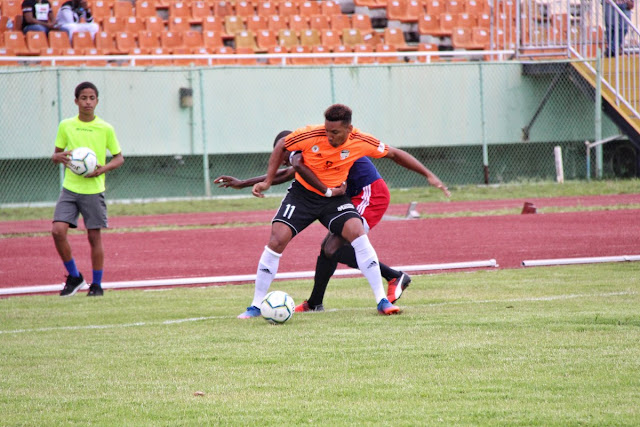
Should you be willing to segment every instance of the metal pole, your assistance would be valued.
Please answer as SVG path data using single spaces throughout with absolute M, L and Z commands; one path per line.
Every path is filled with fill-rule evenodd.
M 57 99 L 57 107 L 58 123 L 62 122 L 61 93 L 60 71 L 58 68 L 56 71 Z M 58 168 L 59 170 L 59 186 L 60 190 L 62 190 L 65 172 L 64 164 L 60 163 Z
M 602 141 L 602 100 L 601 89 L 602 67 L 602 58 L 600 49 L 598 48 L 597 52 L 596 67 L 596 77 L 595 110 L 595 136 L 594 141 Z M 596 147 L 596 178 L 601 179 L 603 171 L 602 172 L 603 161 L 602 154 L 603 150 L 601 145 Z
M 483 85 L 483 67 L 481 63 L 479 65 L 479 83 L 480 87 L 481 125 L 482 144 L 483 166 L 484 181 L 485 185 L 489 185 L 489 171 L 488 148 L 486 135 L 485 116 L 484 100 Z
M 211 186 L 209 170 L 208 149 L 206 133 L 205 118 L 204 98 L 203 81 L 203 73 L 201 68 L 199 72 L 200 100 L 202 137 L 203 149 L 203 169 L 204 181 L 205 195 L 209 198 L 211 195 Z

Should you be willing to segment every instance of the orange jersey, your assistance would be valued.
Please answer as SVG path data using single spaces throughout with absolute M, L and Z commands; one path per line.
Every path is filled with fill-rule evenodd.
M 324 125 L 311 125 L 299 129 L 288 135 L 285 139 L 285 148 L 289 151 L 301 151 L 305 164 L 318 178 L 324 184 L 329 188 L 337 187 L 347 180 L 347 176 L 353 163 L 360 158 L 365 156 L 379 158 L 386 156 L 388 152 L 388 147 L 370 134 L 363 133 L 354 127 L 344 144 L 334 148 L 328 141 Z M 322 193 L 304 181 L 297 172 L 295 178 L 307 189 L 321 195 Z

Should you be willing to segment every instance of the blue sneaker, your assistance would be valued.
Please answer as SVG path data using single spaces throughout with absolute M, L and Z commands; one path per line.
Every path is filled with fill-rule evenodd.
M 384 298 L 377 304 L 377 309 L 380 314 L 386 315 L 399 314 L 400 312 L 400 308 L 391 304 L 388 299 Z
M 249 306 L 246 311 L 241 314 L 237 316 L 237 318 L 242 319 L 247 319 L 251 318 L 260 317 L 261 313 L 259 308 L 254 306 Z

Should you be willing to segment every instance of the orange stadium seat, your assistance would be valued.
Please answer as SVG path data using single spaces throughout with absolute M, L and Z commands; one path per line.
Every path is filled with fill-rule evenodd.
M 342 12 L 341 8 L 339 4 L 332 0 L 326 0 L 321 2 L 320 9 L 320 13 L 324 15 L 330 16 L 335 15 L 342 14 Z
M 235 36 L 235 45 L 236 51 L 239 47 L 246 48 L 250 48 L 253 53 L 258 52 L 262 52 L 267 53 L 263 50 L 256 44 L 256 38 L 253 32 L 248 30 L 244 30 L 239 32 Z
M 437 45 L 436 44 L 428 43 L 419 43 L 418 47 L 418 51 L 425 52 L 437 52 L 439 49 Z M 417 59 L 418 62 L 427 62 L 428 60 L 427 56 L 418 56 Z M 430 61 L 433 62 L 440 60 L 439 56 L 433 55 L 431 56 L 430 57 Z
M 272 1 L 258 1 L 257 4 L 257 15 L 261 16 L 266 17 L 277 14 L 277 7 L 276 2 Z
M 230 55 L 225 58 L 213 59 L 211 63 L 222 65 L 233 65 L 237 64 L 236 59 L 233 55 L 235 54 L 233 48 L 227 46 L 223 46 L 218 48 L 214 51 L 215 54 L 224 55 Z
M 92 39 L 90 32 L 86 31 L 81 31 L 83 32 L 78 32 L 74 33 L 71 41 L 73 49 L 81 54 L 86 50 L 91 48 L 95 48 L 95 45 Z
M 188 48 L 192 53 L 195 49 L 203 46 L 203 37 L 201 32 L 193 30 L 188 30 L 182 33 L 182 38 L 184 46 Z
M 160 33 L 144 30 L 139 32 L 137 37 L 138 43 L 139 48 L 149 51 L 152 49 L 160 48 Z
M 134 33 L 134 34 L 138 32 L 146 29 L 146 22 L 143 18 L 139 18 L 135 16 L 130 16 L 126 18 L 125 17 L 123 25 L 123 29 L 118 31 L 128 31 Z M 116 31 L 109 31 L 112 32 L 118 32 Z
M 157 16 L 157 11 L 155 5 L 155 1 L 151 0 L 137 0 L 135 6 L 135 16 L 138 18 L 146 18 L 152 16 Z
M 358 44 L 353 46 L 353 51 L 359 53 L 370 53 L 374 51 L 373 46 L 366 44 Z M 375 63 L 376 59 L 372 56 L 365 57 L 357 57 L 357 64 L 371 64 Z
M 299 44 L 298 42 L 298 38 L 295 32 L 291 30 L 287 29 L 283 29 L 278 32 L 278 45 L 285 47 L 290 50 L 293 47 Z
M 2 2 L 0 5 L 0 9 L 2 13 L 2 16 L 13 17 L 18 15 L 22 15 L 22 0 L 2 0 Z
M 69 40 L 67 32 L 63 31 L 50 31 L 48 35 L 49 41 L 49 46 L 54 49 L 59 50 L 65 50 L 71 48 L 70 40 Z
M 191 14 L 190 9 L 187 3 L 180 1 L 172 1 L 169 5 L 169 17 L 173 18 L 174 17 L 181 17 L 189 20 Z
M 256 42 L 260 49 L 268 51 L 271 48 L 278 45 L 278 42 L 276 33 L 270 30 L 261 30 L 256 33 Z
M 361 34 L 369 34 L 374 32 L 370 16 L 363 14 L 354 14 L 351 21 L 353 29 L 358 29 Z
M 444 1 L 445 5 L 445 11 L 449 13 L 454 14 L 464 13 L 465 11 L 465 1 L 463 0 L 446 0 Z
M 342 45 L 341 37 L 340 36 L 341 32 L 334 30 L 330 29 L 328 30 L 323 30 L 320 34 L 321 40 L 321 44 L 334 52 L 337 47 Z
M 286 47 L 278 45 L 271 48 L 268 51 L 269 54 L 283 54 L 288 53 L 288 49 Z M 283 59 L 281 58 L 268 58 L 267 60 L 267 64 L 270 65 L 282 65 L 283 63 Z
M 399 56 L 381 56 L 375 58 L 376 62 L 382 64 L 395 63 L 400 62 Z M 391 52 L 397 52 L 397 49 L 392 45 L 382 43 L 377 45 L 376 46 L 375 51 L 378 52 L 390 53 Z
M 92 15 L 97 23 L 101 22 L 108 17 L 112 16 L 112 4 L 104 0 L 97 0 L 92 3 L 91 9 Z
M 384 40 L 385 44 L 390 45 L 399 51 L 412 51 L 417 49 L 417 46 L 409 46 L 406 42 L 404 35 L 400 28 L 392 28 L 386 27 L 384 31 Z
M 178 49 L 185 48 L 181 31 L 170 31 L 164 31 L 161 33 L 160 44 L 163 49 L 169 53 L 174 53 Z
M 210 6 L 208 2 L 202 1 L 193 1 L 191 4 L 190 16 L 189 20 L 191 24 L 201 24 L 204 18 L 213 14 Z
M 304 1 L 299 5 L 299 9 L 300 15 L 309 18 L 314 15 L 320 14 L 320 5 L 318 1 L 314 0 L 315 1 Z
M 119 31 L 123 31 L 125 28 L 125 18 L 116 16 L 111 16 L 113 17 L 105 18 L 102 22 L 102 29 L 107 32 L 114 33 Z
M 426 14 L 422 14 L 418 22 L 418 33 L 422 35 L 436 35 L 439 31 L 439 25 L 438 18 L 434 15 Z
M 354 46 L 363 44 L 365 43 L 360 30 L 356 28 L 348 29 L 343 30 L 342 37 L 342 44 L 353 48 Z
M 225 32 L 230 35 L 235 37 L 235 35 L 237 32 L 245 30 L 244 24 L 242 18 L 238 16 L 234 15 L 229 15 L 224 17 L 224 24 Z
M 130 1 L 122 0 L 118 0 L 114 2 L 112 7 L 113 11 L 113 15 L 119 17 L 126 17 L 133 16 L 134 12 L 133 11 L 133 5 Z
M 239 0 L 241 1 L 236 1 L 235 6 L 235 15 L 241 17 L 245 19 L 255 14 L 255 8 L 252 2 L 247 0 Z
M 318 30 L 312 29 L 308 29 L 301 32 L 300 37 L 300 45 L 305 46 L 313 47 L 314 46 L 321 45 L 321 41 L 320 36 Z
M 256 65 L 257 63 L 257 58 L 237 58 L 235 62 L 239 65 Z M 253 55 L 255 52 L 249 47 L 237 47 L 236 50 L 236 55 L 240 54 L 243 55 Z
M 229 15 L 233 15 L 233 4 L 228 1 L 223 0 L 219 0 L 214 2 L 213 6 L 213 10 L 214 16 L 223 17 Z
M 261 30 L 265 30 L 268 29 L 268 22 L 266 16 L 254 15 L 247 19 L 246 25 L 248 30 L 250 30 L 256 33 Z
M 180 32 L 187 31 L 191 29 L 190 21 L 186 18 L 178 16 L 173 16 L 169 17 L 168 26 L 169 31 Z
M 288 17 L 288 26 L 290 30 L 294 31 L 298 35 L 303 31 L 309 28 L 308 23 L 306 18 L 300 15 L 292 15 Z
M 322 65 L 331 64 L 332 62 L 332 58 L 330 57 L 316 57 L 318 58 L 313 58 L 313 63 L 315 64 Z M 330 53 L 330 49 L 328 47 L 320 45 L 315 45 L 317 46 L 313 46 L 311 51 L 314 53 L 324 53 L 328 54 Z
M 208 16 L 203 19 L 202 26 L 202 31 L 215 31 L 221 34 L 224 32 L 223 20 L 224 19 L 216 16 Z
M 164 22 L 160 17 L 156 16 L 150 16 L 145 19 L 145 26 L 144 30 L 147 31 L 151 31 L 159 33 L 165 30 L 165 26 Z
M 212 52 L 216 49 L 224 45 L 222 36 L 221 32 L 215 31 L 202 31 L 203 46 L 210 52 Z
M 46 50 L 49 46 L 47 36 L 44 32 L 36 31 L 30 31 L 26 33 L 26 46 L 30 53 L 34 55 L 40 55 L 42 50 Z
M 342 32 L 342 30 L 352 27 L 350 15 L 342 14 L 336 15 L 331 15 L 331 28 L 339 32 Z
M 299 57 L 293 56 L 295 57 L 290 58 L 290 63 L 293 65 L 312 65 L 314 62 L 312 58 L 308 57 Z M 307 46 L 297 45 L 292 48 L 290 53 L 294 54 L 298 54 L 311 53 L 311 47 Z
M 118 54 L 131 54 L 136 47 L 136 42 L 134 33 L 125 32 L 120 32 L 115 35 L 115 46 Z M 142 49 L 142 53 L 148 53 L 148 49 Z
M 327 15 L 314 15 L 309 18 L 309 25 L 311 29 L 322 30 L 331 28 L 330 23 L 330 17 Z
M 119 53 L 116 47 L 114 35 L 118 33 L 110 33 L 103 31 L 96 33 L 95 40 L 95 44 L 97 49 L 102 52 L 106 55 L 118 54 Z
M 333 62 L 335 64 L 353 64 L 354 59 L 350 56 L 345 56 L 343 57 L 334 57 Z M 353 50 L 350 46 L 340 45 L 333 49 L 334 54 L 335 53 L 349 53 L 353 52 Z
M 286 18 L 282 17 L 279 15 L 272 15 L 268 17 L 268 29 L 272 31 L 277 31 L 288 28 Z
M 280 16 L 287 17 L 299 14 L 299 9 L 297 4 L 291 1 L 287 0 L 280 2 L 278 9 L 278 13 Z
M 459 13 L 456 17 L 456 26 L 471 29 L 471 28 L 476 26 L 477 22 L 476 17 L 467 13 Z

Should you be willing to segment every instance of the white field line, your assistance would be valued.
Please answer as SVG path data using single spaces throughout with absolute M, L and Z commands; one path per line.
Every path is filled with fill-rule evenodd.
M 242 282 L 254 282 L 256 277 L 255 273 L 246 275 L 238 275 L 182 278 L 109 282 L 102 283 L 102 288 L 107 289 L 146 288 L 150 287 L 206 284 Z M 459 269 L 498 267 L 495 259 L 488 260 L 446 263 L 438 264 L 410 265 L 394 267 L 395 269 L 407 272 L 412 272 Z M 53 285 L 42 285 L 8 288 L 0 288 L 0 295 L 20 295 L 37 293 L 58 292 L 64 287 L 63 283 Z M 314 277 L 316 271 L 300 271 L 298 272 L 283 272 L 277 274 L 276 279 L 301 279 Z M 350 269 L 337 269 L 333 276 L 360 275 L 360 270 Z
M 220 319 L 233 319 L 236 315 L 226 316 L 214 316 L 190 318 L 150 322 L 139 322 L 119 324 L 95 325 L 70 326 L 50 327 L 27 329 L 8 330 L 4 331 L 0 330 L 0 335 L 5 334 L 16 334 L 40 332 L 61 331 L 91 330 L 102 329 L 114 329 L 147 326 L 168 325 L 211 320 Z M 411 307 L 435 307 L 452 305 L 479 304 L 510 303 L 523 302 L 538 302 L 564 300 L 583 298 L 602 298 L 632 295 L 637 295 L 637 292 L 627 291 L 595 294 L 581 294 L 557 295 L 542 297 L 485 300 L 457 301 L 425 304 L 411 305 Z M 373 311 L 371 307 L 363 308 L 329 309 L 324 312 L 347 311 Z M 320 313 L 308 313 L 305 315 L 320 315 Z

